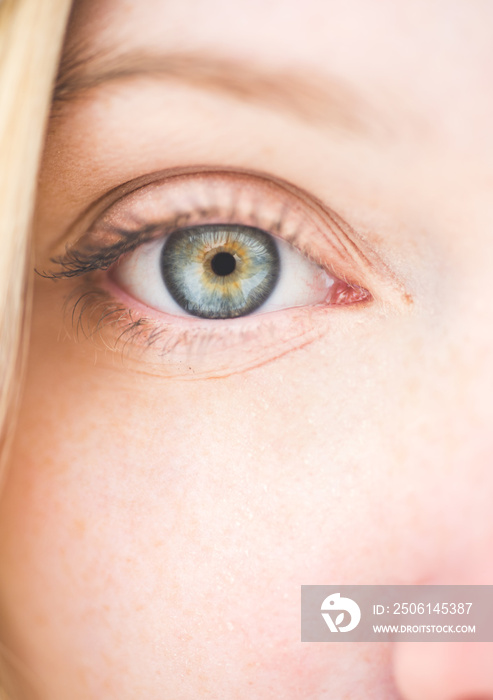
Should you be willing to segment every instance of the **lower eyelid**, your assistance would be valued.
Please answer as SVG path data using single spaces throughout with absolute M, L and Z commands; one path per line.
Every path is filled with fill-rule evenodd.
M 291 309 L 275 309 L 261 313 L 261 312 L 235 318 L 219 319 L 209 319 L 188 315 L 176 315 L 150 307 L 131 296 L 114 281 L 110 270 L 100 282 L 100 289 L 106 292 L 110 298 L 124 305 L 135 318 L 144 319 L 150 322 L 166 326 L 169 331 L 172 327 L 178 330 L 189 331 L 193 329 L 198 333 L 222 335 L 227 328 L 228 333 L 236 328 L 249 325 L 251 329 L 262 322 L 262 317 L 269 317 L 267 321 L 277 321 L 282 314 Z M 305 306 L 289 307 L 300 310 L 310 308 Z M 319 304 L 318 308 L 322 309 L 326 308 L 327 304 Z
M 110 274 L 99 272 L 75 286 L 67 303 L 67 316 L 78 339 L 84 341 L 88 339 L 101 350 L 106 362 L 109 350 L 122 360 L 129 370 L 151 375 L 183 380 L 222 377 L 256 368 L 302 348 L 333 332 L 336 324 L 335 314 L 345 310 L 357 310 L 371 302 L 367 295 L 357 303 L 341 307 L 326 305 L 293 308 L 220 321 L 185 317 L 177 318 L 169 314 L 154 311 L 136 301 L 113 283 Z

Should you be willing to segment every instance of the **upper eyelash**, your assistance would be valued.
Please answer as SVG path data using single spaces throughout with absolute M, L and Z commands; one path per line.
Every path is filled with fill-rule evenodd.
M 92 250 L 79 249 L 75 247 L 68 249 L 65 254 L 50 259 L 50 262 L 61 267 L 56 271 L 44 271 L 36 270 L 37 274 L 46 278 L 55 279 L 76 277 L 98 270 L 105 270 L 109 268 L 123 255 L 131 252 L 144 243 L 160 235 L 166 235 L 176 230 L 179 223 L 183 225 L 182 221 L 183 217 L 181 216 L 167 224 L 149 226 L 137 231 L 118 230 L 117 232 L 121 240 L 117 243 Z
M 51 258 L 50 262 L 60 267 L 55 271 L 41 271 L 36 269 L 36 273 L 43 277 L 51 279 L 65 279 L 80 276 L 98 270 L 107 270 L 123 255 L 131 252 L 143 244 L 159 236 L 165 236 L 186 227 L 187 222 L 192 218 L 192 213 L 188 214 L 180 213 L 169 221 L 147 226 L 136 231 L 127 231 L 119 228 L 115 231 L 121 240 L 114 244 L 98 248 L 93 250 L 74 247 L 67 250 L 65 254 Z M 282 214 L 272 227 L 278 235 L 282 228 Z M 202 214 L 210 214 L 214 212 L 208 209 L 202 211 Z M 194 214 L 201 213 L 194 210 Z
M 50 279 L 62 279 L 75 277 L 99 270 L 105 270 L 111 267 L 123 254 L 131 252 L 140 245 L 152 239 L 172 233 L 188 227 L 195 217 L 194 223 L 200 223 L 197 218 L 205 217 L 218 219 L 212 223 L 230 223 L 252 225 L 261 229 L 272 235 L 283 237 L 296 247 L 297 233 L 292 232 L 287 236 L 283 234 L 284 224 L 289 217 L 290 208 L 286 200 L 274 217 L 262 225 L 258 219 L 258 201 L 249 213 L 250 222 L 237 220 L 238 200 L 233 191 L 228 207 L 222 208 L 213 200 L 204 206 L 203 200 L 188 202 L 189 209 L 170 213 L 170 220 L 164 216 L 162 220 L 151 224 L 140 226 L 137 220 L 135 229 L 131 229 L 105 224 L 105 233 L 117 235 L 117 242 L 107 245 L 95 243 L 84 244 L 84 240 L 97 228 L 99 219 L 93 223 L 82 237 L 82 243 L 69 246 L 64 253 L 50 258 L 50 262 L 58 268 L 54 270 L 36 270 L 37 274 Z M 187 172 L 170 174 L 169 181 L 173 183 L 177 175 L 178 180 L 185 176 L 191 178 L 193 174 L 201 176 L 225 177 L 229 180 L 234 173 L 226 170 L 224 172 L 206 169 L 192 174 Z M 149 186 L 160 185 L 160 180 L 151 181 L 131 191 L 127 191 L 121 200 L 114 200 L 108 209 Z M 303 254 L 314 262 L 324 267 L 323 261 L 302 250 Z M 282 185 L 269 179 L 265 181 L 272 186 L 283 189 Z M 235 173 L 239 177 L 260 177 L 246 173 Z M 285 195 L 293 195 L 284 183 Z M 104 211 L 99 216 L 105 217 Z
M 147 229 L 137 232 L 119 232 L 122 237 L 121 241 L 112 245 L 93 250 L 86 250 L 74 248 L 70 249 L 63 255 L 51 258 L 50 262 L 56 265 L 61 269 L 54 271 L 45 271 L 35 270 L 42 277 L 53 279 L 62 279 L 75 277 L 99 270 L 105 270 L 110 267 L 124 254 L 132 251 L 141 244 L 146 242 L 152 238 L 157 227 L 152 227 L 152 230 Z

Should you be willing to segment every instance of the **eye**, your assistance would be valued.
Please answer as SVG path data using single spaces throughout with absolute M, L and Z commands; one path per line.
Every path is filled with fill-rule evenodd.
M 122 347 L 135 370 L 184 378 L 222 376 L 254 367 L 302 347 L 331 331 L 337 309 L 373 300 L 363 281 L 372 279 L 371 255 L 356 242 L 356 236 L 343 220 L 306 193 L 285 182 L 254 173 L 197 168 L 152 174 L 121 186 L 96 202 L 75 224 L 69 234 L 72 242 L 51 259 L 59 268 L 44 275 L 56 279 L 82 278 L 70 285 L 76 301 L 66 307 L 79 335 L 96 340 L 102 338 L 104 351 Z
M 324 302 L 334 281 L 323 269 L 308 260 L 290 244 L 260 229 L 248 226 L 212 224 L 192 227 L 171 234 L 163 241 L 153 241 L 142 245 L 123 259 L 116 267 L 113 278 L 128 293 L 152 308 L 174 315 L 189 315 L 209 319 L 229 319 L 247 315 L 257 311 L 267 312 L 291 307 Z

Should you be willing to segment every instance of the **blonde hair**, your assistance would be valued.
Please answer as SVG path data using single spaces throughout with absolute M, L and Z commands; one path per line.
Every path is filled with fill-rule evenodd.
M 36 188 L 36 180 L 52 89 L 71 0 L 0 0 L 0 422 L 4 439 L 6 421 L 17 393 L 19 371 L 22 363 L 21 339 L 25 326 L 28 306 L 30 231 Z
M 23 349 L 29 310 L 30 270 L 30 231 L 35 199 L 37 175 L 53 86 L 69 12 L 71 0 L 0 0 L 0 433 L 2 440 L 1 466 L 4 462 L 17 401 L 24 353 Z M 6 697 L 0 689 L 0 698 Z

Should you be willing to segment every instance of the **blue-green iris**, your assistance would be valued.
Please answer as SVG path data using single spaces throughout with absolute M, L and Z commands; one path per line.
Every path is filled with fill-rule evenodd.
M 274 238 L 262 230 L 252 227 L 236 225 L 216 224 L 192 227 L 173 233 L 166 239 L 161 256 L 161 270 L 164 282 L 173 299 L 190 314 L 208 319 L 224 319 L 246 315 L 260 307 L 271 294 L 278 280 L 280 267 L 279 252 Z

